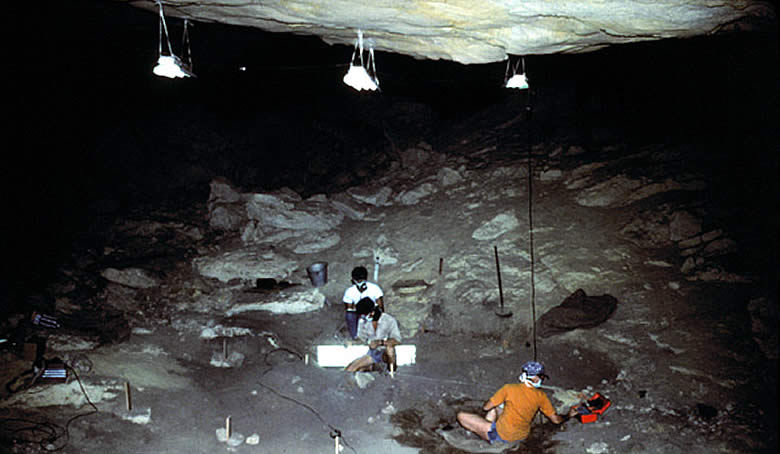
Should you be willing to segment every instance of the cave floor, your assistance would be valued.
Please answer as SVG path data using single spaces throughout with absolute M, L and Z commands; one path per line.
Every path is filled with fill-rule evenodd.
M 333 452 L 337 433 L 344 453 L 378 452 L 447 454 L 467 452 L 446 442 L 440 433 L 443 429 L 467 440 L 455 420 L 457 410 L 475 410 L 504 383 L 517 380 L 519 365 L 535 356 L 547 366 L 546 391 L 559 412 L 597 392 L 610 398 L 612 405 L 596 423 L 584 424 L 571 420 L 558 427 L 538 416 L 529 439 L 511 452 L 528 453 L 712 453 L 773 452 L 776 447 L 776 362 L 768 361 L 754 343 L 746 305 L 754 283 L 685 281 L 677 266 L 646 266 L 647 262 L 676 262 L 676 250 L 635 248 L 619 263 L 624 277 L 619 283 L 593 292 L 612 294 L 621 302 L 613 317 L 598 326 L 538 339 L 507 331 L 490 307 L 479 323 L 496 326 L 492 335 L 465 335 L 468 319 L 452 329 L 421 329 L 403 342 L 417 345 L 416 364 L 400 367 L 393 377 L 385 372 L 371 373 L 373 380 L 362 389 L 353 376 L 339 369 L 317 367 L 311 346 L 344 341 L 341 276 L 323 290 L 331 303 L 315 312 L 293 315 L 252 312 L 215 319 L 219 324 L 249 328 L 254 335 L 207 339 L 181 327 L 215 317 L 193 308 L 176 313 L 177 321 L 165 316 L 166 309 L 147 303 L 144 314 L 130 314 L 132 335 L 124 342 L 82 350 L 93 366 L 67 384 L 35 385 L 12 404 L 0 407 L 3 450 L 15 453 L 56 451 L 66 453 L 98 453 Z M 601 266 L 586 259 L 593 252 L 618 244 L 613 231 L 634 212 L 603 217 L 574 203 L 557 181 L 537 182 L 536 225 L 548 226 L 560 223 L 567 228 L 539 231 L 536 238 L 541 263 L 547 247 L 567 247 L 585 268 Z M 425 238 L 437 238 L 426 247 L 462 242 L 463 229 L 443 228 L 430 220 L 451 217 L 470 203 L 469 191 L 451 191 L 425 206 L 390 207 L 382 225 L 386 231 L 405 229 L 416 232 L 406 244 L 396 244 L 397 249 L 436 258 L 440 251 L 426 249 Z M 257 435 L 257 444 L 230 445 L 218 437 L 229 416 L 234 440 Z M 226 352 L 240 352 L 244 358 L 239 367 L 214 367 L 213 359 Z M 491 212 L 526 209 L 515 205 L 523 197 L 497 198 L 490 201 Z M 329 255 L 332 270 L 349 270 L 355 257 L 348 251 Z M 344 223 L 343 238 L 370 235 L 360 223 Z M 528 304 L 508 296 L 515 319 L 527 318 Z M 4 350 L 8 373 L 24 369 L 21 359 Z M 520 169 L 526 164 L 509 151 L 500 165 Z M 553 298 L 546 307 L 561 301 L 565 294 L 544 295 L 540 290 L 538 299 Z M 124 390 L 125 382 L 131 387 L 132 409 L 128 411 Z M 82 400 L 82 383 L 95 408 Z M 156 301 L 155 289 L 145 293 L 147 301 Z M 388 297 L 389 314 L 394 301 Z M 488 265 L 492 250 L 486 251 Z

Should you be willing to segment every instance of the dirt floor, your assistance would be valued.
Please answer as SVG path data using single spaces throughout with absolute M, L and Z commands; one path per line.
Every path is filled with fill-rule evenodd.
M 537 259 L 544 264 L 547 247 L 566 248 L 581 269 L 595 269 L 608 279 L 610 266 L 591 253 L 620 245 L 626 249 L 616 265 L 624 275 L 619 285 L 588 289 L 589 293 L 614 295 L 620 303 L 612 318 L 598 326 L 535 339 L 523 325 L 531 309 L 526 301 L 515 296 L 511 253 L 506 265 L 507 305 L 515 313 L 511 319 L 497 318 L 492 248 L 484 250 L 485 284 L 492 295 L 465 320 L 451 315 L 461 288 L 446 271 L 437 278 L 436 259 L 444 255 L 446 268 L 473 228 L 465 229 L 457 221 L 477 189 L 443 192 L 416 206 L 384 208 L 382 224 L 346 222 L 341 236 L 356 240 L 382 232 L 415 231 L 394 245 L 407 263 L 425 255 L 423 279 L 432 285 L 424 300 L 436 305 L 418 331 L 403 341 L 417 346 L 416 364 L 401 367 L 393 377 L 385 371 L 370 373 L 373 380 L 361 387 L 355 376 L 338 369 L 317 367 L 313 345 L 342 343 L 346 336 L 340 299 L 355 259 L 350 248 L 327 251 L 330 279 L 322 291 L 329 301 L 321 310 L 297 315 L 245 312 L 229 317 L 193 307 L 162 305 L 162 288 L 145 293 L 147 302 L 128 315 L 130 335 L 123 341 L 96 347 L 94 336 L 63 337 L 67 330 L 38 330 L 49 341 L 48 350 L 77 364 L 68 384 L 40 384 L 11 395 L 5 390 L 1 411 L 3 452 L 104 453 L 333 452 L 337 436 L 344 452 L 441 453 L 467 452 L 445 441 L 442 431 L 471 451 L 490 448 L 459 428 L 454 418 L 458 410 L 475 410 L 504 383 L 516 381 L 520 364 L 535 357 L 548 367 L 546 391 L 560 412 L 598 391 L 613 403 L 598 422 L 584 425 L 573 419 L 557 427 L 539 416 L 530 438 L 511 453 L 712 453 L 773 452 L 776 447 L 776 362 L 767 361 L 755 344 L 746 304 L 755 284 L 685 281 L 676 266 L 648 266 L 648 261 L 678 261 L 672 249 L 643 250 L 616 239 L 615 232 L 633 212 L 599 216 L 599 210 L 575 205 L 558 181 L 537 181 L 535 213 Z M 523 187 L 516 193 L 474 209 L 493 213 L 515 208 L 523 217 Z M 12 350 L 2 352 L 5 384 L 30 366 Z M 402 298 L 388 286 L 405 274 L 388 267 L 379 278 L 387 293 L 388 313 L 393 313 L 394 298 Z M 521 170 L 526 162 L 510 155 L 477 170 L 486 173 L 504 165 Z M 250 335 L 226 334 L 203 337 L 203 326 L 247 329 Z M 538 291 L 539 307 L 549 308 L 560 302 L 566 293 Z M 235 367 L 215 367 L 221 356 L 242 355 Z M 227 417 L 231 423 L 233 446 L 223 440 Z M 125 385 L 131 389 L 132 409 L 127 408 Z M 309 286 L 303 271 L 295 285 Z M 193 280 L 192 269 L 176 272 Z

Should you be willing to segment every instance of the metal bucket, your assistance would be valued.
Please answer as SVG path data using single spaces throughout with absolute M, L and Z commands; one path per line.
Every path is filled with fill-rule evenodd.
M 327 283 L 327 262 L 316 262 L 308 266 L 306 270 L 309 278 L 311 282 L 314 287 L 321 287 Z

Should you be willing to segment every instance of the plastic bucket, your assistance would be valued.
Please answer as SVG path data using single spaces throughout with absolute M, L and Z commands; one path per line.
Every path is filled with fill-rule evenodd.
M 311 282 L 314 287 L 321 287 L 327 283 L 327 262 L 316 262 L 309 266 L 306 270 Z

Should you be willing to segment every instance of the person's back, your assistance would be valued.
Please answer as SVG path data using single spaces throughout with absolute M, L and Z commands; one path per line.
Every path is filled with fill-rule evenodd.
M 491 402 L 504 403 L 504 409 L 496 423 L 496 428 L 503 438 L 507 440 L 518 440 L 525 439 L 529 434 L 533 418 L 539 409 L 548 416 L 556 413 L 545 393 L 539 389 L 533 388 L 521 383 L 505 384 L 492 398 Z
M 377 311 L 379 314 L 378 320 L 370 320 L 365 318 L 361 318 L 358 323 L 358 331 L 357 338 L 364 341 L 379 340 L 393 338 L 400 342 L 401 338 L 400 330 L 396 319 L 388 314 Z M 376 327 L 374 327 L 373 321 L 376 321 Z

